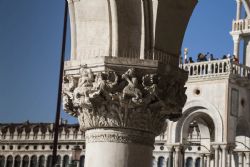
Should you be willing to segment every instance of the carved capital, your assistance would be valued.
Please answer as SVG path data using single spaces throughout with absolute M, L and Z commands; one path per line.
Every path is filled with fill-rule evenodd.
M 164 130 L 166 119 L 175 119 L 181 116 L 181 110 L 186 101 L 186 98 L 184 85 L 187 79 L 187 75 L 180 70 L 180 69 L 166 73 L 155 72 L 150 73 L 140 69 L 130 68 L 123 72 L 103 72 L 93 73 L 90 68 L 84 66 L 80 68 L 78 73 L 74 74 L 67 74 L 64 76 L 63 89 L 63 102 L 64 110 L 71 115 L 78 117 L 79 122 L 82 130 L 86 130 L 96 128 L 108 128 L 113 127 L 126 128 L 145 131 L 158 135 Z

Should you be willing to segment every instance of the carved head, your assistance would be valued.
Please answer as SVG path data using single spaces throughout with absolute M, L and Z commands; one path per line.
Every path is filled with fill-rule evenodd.
M 132 68 L 127 71 L 127 72 L 130 77 L 134 77 L 135 75 L 135 68 Z

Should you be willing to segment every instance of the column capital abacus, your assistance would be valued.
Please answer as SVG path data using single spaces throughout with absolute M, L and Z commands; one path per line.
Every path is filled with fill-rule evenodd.
M 230 147 L 226 144 L 221 144 L 220 147 L 222 150 L 225 150 L 229 148 Z
M 176 152 L 180 152 L 182 150 L 183 146 L 181 145 L 175 145 L 174 148 Z
M 219 144 L 215 144 L 211 146 L 213 147 L 211 148 L 215 148 L 213 149 L 217 150 L 221 147 L 220 146 Z
M 168 145 L 166 146 L 169 152 L 172 152 L 174 149 L 173 145 Z

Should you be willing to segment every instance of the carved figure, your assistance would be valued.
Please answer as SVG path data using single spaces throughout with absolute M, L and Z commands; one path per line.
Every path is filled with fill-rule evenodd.
M 141 102 L 142 93 L 141 92 L 138 88 L 138 80 L 135 75 L 135 69 L 133 68 L 131 69 L 129 69 L 126 73 L 122 75 L 122 78 L 126 80 L 128 83 L 128 84 L 123 90 L 123 98 L 125 99 L 132 98 L 132 101 L 136 103 Z
M 63 105 L 64 109 L 72 115 L 73 105 L 73 100 L 74 96 L 73 92 L 77 84 L 76 80 L 71 76 L 64 76 L 63 81 L 62 93 L 63 97 Z
M 144 99 L 145 103 L 148 104 L 154 102 L 160 101 L 161 97 L 160 99 L 160 94 L 162 91 L 159 87 L 158 85 L 159 79 L 158 75 L 154 74 L 148 74 L 144 76 L 143 76 L 142 80 L 142 84 L 147 93 L 145 94 L 147 95 Z
M 116 73 L 115 72 L 111 72 L 107 74 L 105 73 L 100 73 L 96 76 L 93 89 L 93 93 L 91 94 L 90 95 L 91 98 L 93 98 L 97 96 L 101 96 L 105 100 L 111 100 L 112 98 L 112 94 L 111 94 L 113 89 L 116 84 L 117 86 L 118 81 L 118 77 Z M 114 76 L 114 81 L 109 80 L 109 77 L 112 73 Z
M 90 104 L 89 97 L 90 92 L 91 94 L 91 89 L 93 88 L 94 76 L 93 72 L 89 69 L 88 71 L 85 67 L 82 67 L 80 70 L 80 75 L 81 75 L 79 79 L 77 88 L 74 91 L 74 101 L 79 105 L 86 104 Z
M 186 82 L 182 79 L 172 79 L 174 74 L 167 75 L 145 74 L 142 78 L 142 82 L 137 78 L 135 69 L 129 69 L 120 77 L 114 72 L 102 72 L 95 74 L 89 69 L 83 67 L 79 70 L 79 74 L 73 74 L 65 75 L 63 83 L 63 102 L 64 110 L 69 114 L 78 118 L 81 123 L 81 129 L 84 130 L 94 127 L 121 127 L 135 128 L 160 134 L 162 128 L 165 124 L 158 120 L 166 119 L 164 118 L 168 116 L 174 118 L 179 117 L 181 112 L 180 107 L 183 106 L 186 100 L 185 89 L 183 86 Z

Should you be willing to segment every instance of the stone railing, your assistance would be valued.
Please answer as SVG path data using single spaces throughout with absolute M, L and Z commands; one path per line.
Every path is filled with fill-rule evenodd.
M 234 20 L 232 24 L 232 30 L 235 31 L 245 31 L 250 32 L 250 19 L 243 19 L 239 20 Z
M 189 79 L 196 78 L 210 77 L 223 76 L 229 76 L 242 77 L 250 79 L 250 67 L 245 66 L 232 61 L 229 59 L 225 59 L 221 60 L 217 60 L 201 62 L 184 64 L 180 65 L 180 67 L 189 72 Z

